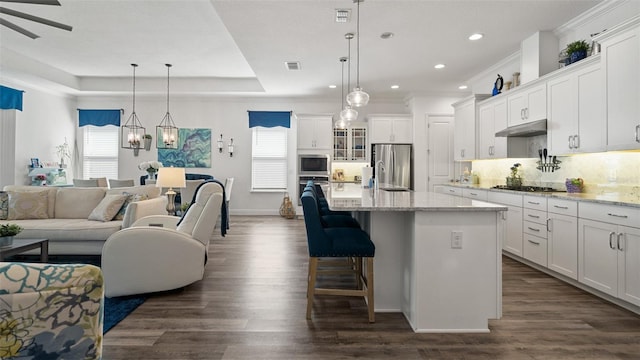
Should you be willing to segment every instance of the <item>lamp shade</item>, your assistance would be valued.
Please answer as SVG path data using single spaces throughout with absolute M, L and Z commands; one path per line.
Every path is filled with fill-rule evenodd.
M 361 89 L 362 88 L 356 87 L 352 92 L 347 95 L 347 99 L 346 99 L 348 104 L 354 107 L 360 107 L 365 106 L 368 104 L 369 100 L 369 95 Z
M 160 167 L 158 173 L 156 187 L 173 188 L 182 188 L 186 187 L 185 170 L 184 168 L 166 167 Z
M 340 113 L 340 119 L 349 122 L 357 120 L 358 114 L 358 112 L 354 109 L 349 106 L 346 106 Z

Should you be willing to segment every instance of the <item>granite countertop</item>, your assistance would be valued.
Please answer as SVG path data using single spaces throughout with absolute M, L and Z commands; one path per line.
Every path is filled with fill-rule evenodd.
M 430 192 L 398 191 L 388 191 L 363 188 L 358 184 L 342 183 L 340 184 L 332 184 L 327 188 L 326 196 L 330 209 L 334 210 L 357 211 L 479 211 L 503 211 L 508 210 L 506 206 L 465 198 Z
M 607 194 L 579 193 L 568 193 L 563 191 L 553 192 L 533 192 L 517 191 L 505 189 L 499 189 L 483 187 L 477 184 L 455 183 L 442 184 L 442 185 L 464 188 L 470 188 L 498 192 L 502 192 L 532 196 L 550 197 L 570 200 L 591 202 L 609 205 L 614 205 L 640 208 L 640 195 L 634 196 L 631 194 L 621 194 L 617 193 Z

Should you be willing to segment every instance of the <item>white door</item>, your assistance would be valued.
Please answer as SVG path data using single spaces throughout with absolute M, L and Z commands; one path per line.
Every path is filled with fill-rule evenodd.
M 427 187 L 427 191 L 434 191 L 434 185 L 445 184 L 449 182 L 453 177 L 454 164 L 453 157 L 453 136 L 454 128 L 452 115 L 427 115 L 427 125 L 428 153 L 427 160 L 428 164 Z

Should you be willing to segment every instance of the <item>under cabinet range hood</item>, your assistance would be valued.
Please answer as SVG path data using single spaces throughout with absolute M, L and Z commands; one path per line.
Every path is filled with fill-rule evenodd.
M 509 127 L 505 129 L 495 133 L 495 137 L 530 137 L 539 135 L 543 135 L 547 134 L 547 123 L 546 119 L 541 119 L 543 120 L 539 120 L 517 125 Z

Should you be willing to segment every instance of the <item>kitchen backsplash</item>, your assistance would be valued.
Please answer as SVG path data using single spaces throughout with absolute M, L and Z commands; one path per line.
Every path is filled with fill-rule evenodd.
M 362 172 L 362 167 L 363 167 L 369 164 L 366 162 L 344 162 L 334 161 L 331 166 L 332 170 L 332 177 L 336 170 L 342 170 L 343 176 L 344 176 L 343 181 L 354 181 L 354 176 L 361 176 Z
M 479 177 L 480 185 L 484 187 L 491 187 L 497 185 L 504 185 L 514 163 L 521 163 L 522 165 L 519 170 L 524 185 L 545 186 L 566 191 L 564 183 L 566 178 L 582 178 L 584 182 L 584 192 L 602 195 L 608 195 L 640 199 L 640 152 L 607 152 L 558 157 L 560 169 L 552 172 L 542 172 L 536 169 L 538 158 L 483 160 L 473 161 L 470 170 Z

